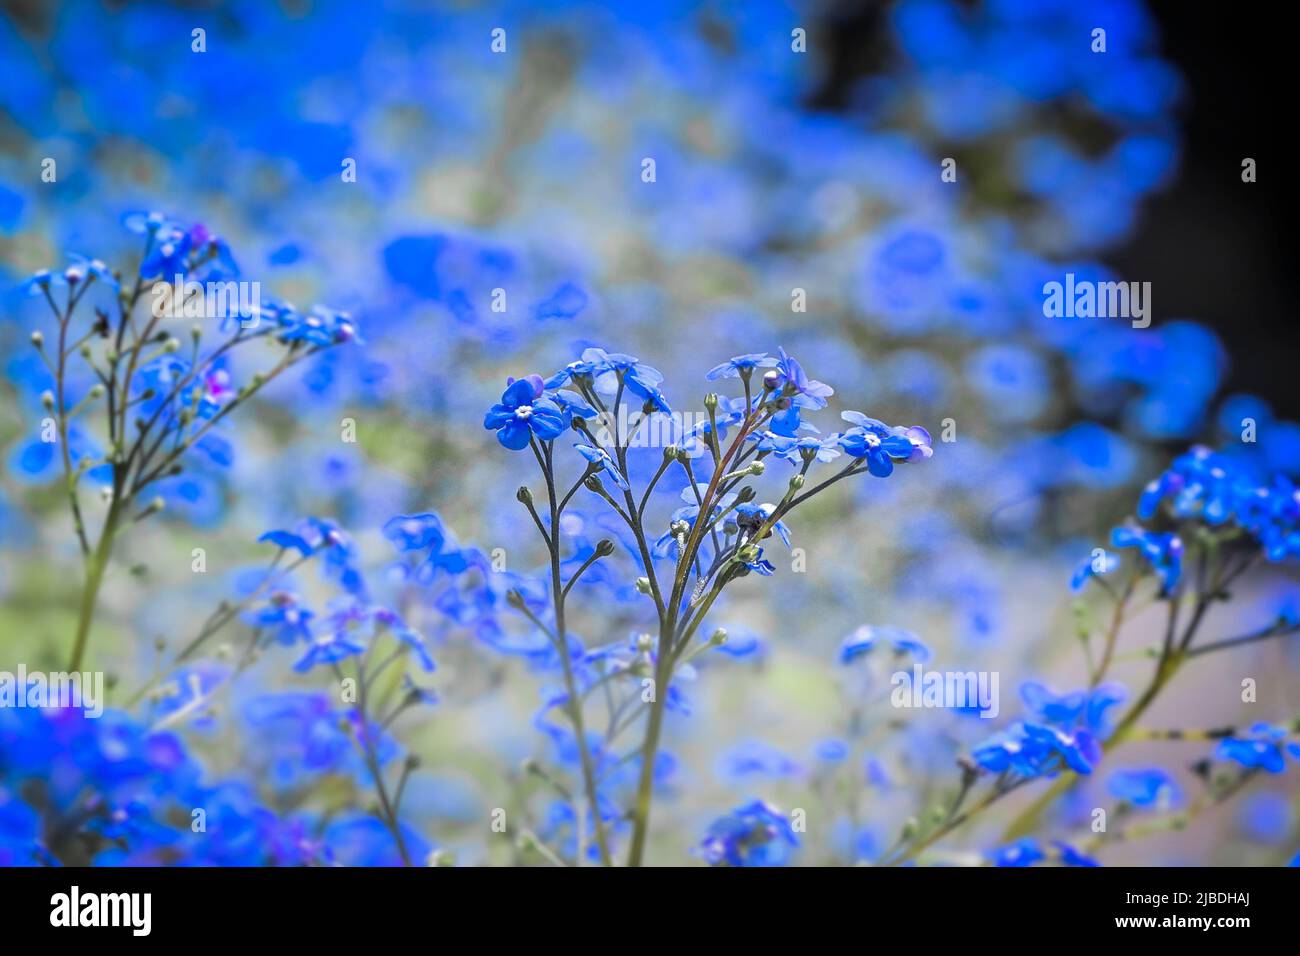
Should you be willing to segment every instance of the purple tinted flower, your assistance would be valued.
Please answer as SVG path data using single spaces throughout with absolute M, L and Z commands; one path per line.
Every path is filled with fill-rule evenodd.
M 794 403 L 803 407 L 818 409 L 826 407 L 827 403 L 826 399 L 834 392 L 833 388 L 821 382 L 808 378 L 801 365 L 781 348 L 779 349 L 780 359 L 775 367 L 777 384 L 792 398 Z

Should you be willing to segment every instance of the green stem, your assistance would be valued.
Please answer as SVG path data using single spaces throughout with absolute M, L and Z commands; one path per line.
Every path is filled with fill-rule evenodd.
M 666 627 L 661 629 L 655 675 L 655 690 L 641 756 L 642 760 L 634 810 L 634 830 L 629 852 L 628 863 L 629 867 L 639 867 L 642 863 L 648 830 L 653 788 L 654 764 L 660 739 L 671 667 L 671 635 Z
M 116 528 L 118 510 L 115 502 L 110 508 L 98 543 L 87 562 L 81 597 L 76 635 L 68 672 L 79 672 L 88 646 L 90 627 L 93 619 L 104 574 L 110 559 Z

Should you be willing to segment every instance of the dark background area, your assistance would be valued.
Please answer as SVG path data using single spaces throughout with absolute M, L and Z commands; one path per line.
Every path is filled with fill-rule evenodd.
M 1217 330 L 1232 356 L 1226 391 L 1249 391 L 1269 399 L 1279 414 L 1292 419 L 1300 417 L 1300 372 L 1296 359 L 1300 338 L 1291 303 L 1295 274 L 1289 238 L 1294 222 L 1295 187 L 1282 141 L 1293 110 L 1286 95 L 1295 88 L 1296 53 L 1288 32 L 1273 16 L 1246 16 L 1246 8 L 1216 10 L 1182 0 L 1148 0 L 1161 25 L 1161 50 L 1185 75 L 1183 163 L 1174 185 L 1148 202 L 1131 241 L 1106 258 L 1127 278 L 1152 282 L 1156 321 L 1184 317 L 1197 319 Z M 1257 183 L 1241 182 L 1241 160 L 1248 156 L 1257 160 Z
M 1299 60 L 1286 29 L 1274 18 L 1180 0 L 1146 0 L 1159 25 L 1161 54 L 1179 68 L 1184 78 L 1182 163 L 1171 187 L 1144 202 L 1132 239 L 1101 258 L 1124 279 L 1151 282 L 1156 323 L 1189 317 L 1215 329 L 1231 356 L 1223 393 L 1246 391 L 1266 397 L 1281 417 L 1300 418 L 1297 358 L 1300 336 L 1289 301 L 1294 283 L 1290 245 L 1295 191 L 1283 146 L 1292 106 L 1284 98 L 1293 87 Z M 812 95 L 810 105 L 830 110 L 844 109 L 855 82 L 882 68 L 889 57 L 888 22 L 889 0 L 844 0 L 828 9 L 822 20 L 823 37 L 830 40 L 833 59 L 822 87 Z M 1257 182 L 1242 183 L 1241 162 L 1247 156 L 1257 160 Z

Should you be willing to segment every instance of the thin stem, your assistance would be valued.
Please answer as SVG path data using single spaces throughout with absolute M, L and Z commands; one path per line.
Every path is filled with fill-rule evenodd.
M 567 697 L 567 709 L 577 740 L 585 792 L 594 820 L 597 845 L 602 863 L 607 866 L 612 864 L 604 824 L 601 815 L 593 763 L 587 738 L 581 703 L 570 658 L 565 618 L 565 591 L 561 579 L 559 544 L 558 540 L 559 508 L 555 485 L 552 458 L 552 445 L 546 444 L 544 453 L 535 439 L 529 439 L 543 473 L 547 487 L 552 534 L 547 541 L 551 569 L 552 595 L 555 617 L 555 648 L 561 662 Z

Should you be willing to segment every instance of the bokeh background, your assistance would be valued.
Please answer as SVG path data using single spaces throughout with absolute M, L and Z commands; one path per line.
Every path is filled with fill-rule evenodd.
M 784 346 L 836 391 L 836 407 L 957 434 L 923 468 L 827 494 L 793 523 L 808 570 L 741 584 L 715 615 L 733 643 L 699 662 L 690 714 L 669 721 L 670 768 L 656 806 L 651 862 L 684 863 L 712 818 L 753 796 L 807 810 L 811 824 L 797 861 L 812 865 L 872 861 L 954 778 L 954 759 L 991 730 L 971 715 L 882 709 L 883 676 L 840 665 L 836 648 L 859 625 L 907 627 L 947 666 L 1000 672 L 1006 721 L 1022 680 L 1069 690 L 1086 681 L 1071 623 L 1070 570 L 1133 510 L 1139 488 L 1192 442 L 1225 446 L 1249 468 L 1300 473 L 1281 203 L 1260 106 L 1272 84 L 1224 64 L 1269 62 L 1244 34 L 1192 26 L 1176 4 L 905 0 L 866 4 L 4 3 L 0 31 L 0 339 L 4 360 L 0 422 L 0 666 L 61 667 L 75 619 L 78 558 L 53 463 L 34 453 L 43 383 L 27 337 L 48 318 L 20 286 L 30 274 L 82 252 L 128 268 L 136 239 L 120 227 L 124 213 L 148 208 L 207 225 L 228 240 L 245 277 L 302 306 L 325 301 L 356 316 L 366 344 L 330 351 L 229 427 L 230 463 L 203 460 L 166 486 L 167 511 L 123 544 L 99 609 L 93 663 L 111 674 L 119 707 L 266 556 L 256 537 L 311 514 L 339 521 L 378 580 L 394 553 L 380 530 L 392 515 L 437 510 L 463 543 L 505 551 L 511 571 L 534 572 L 543 555 L 513 494 L 533 464 L 500 448 L 480 422 L 510 375 L 552 372 L 591 344 L 636 355 L 663 371 L 675 406 L 698 409 L 707 369 L 734 354 Z M 433 590 L 410 597 L 409 617 L 432 641 L 439 703 L 394 728 L 402 750 L 420 755 L 404 817 L 423 840 L 471 864 L 522 861 L 487 825 L 497 806 L 563 844 L 565 812 L 519 766 L 564 762 L 533 720 L 554 665 L 501 621 L 451 613 Z M 330 683 L 271 652 L 176 729 L 200 774 L 326 841 L 342 862 L 388 861 L 382 835 L 340 826 L 370 802 L 363 771 L 310 749 Z M 1198 820 L 1196 827 L 1108 848 L 1104 862 L 1279 864 L 1300 845 L 1300 792 L 1290 771 Z M 1204 727 L 1297 715 L 1300 650 L 1278 641 L 1193 667 L 1149 717 L 1154 726 Z M 1153 282 L 1154 324 L 1043 318 L 1041 285 L 1063 273 Z M 1274 568 L 1252 578 L 1206 628 L 1224 636 L 1268 623 L 1297 593 L 1289 575 Z M 626 639 L 644 626 L 620 581 L 592 587 L 573 628 L 589 646 Z M 1132 744 L 1115 766 L 1165 766 L 1191 800 L 1205 743 Z M 1137 686 L 1161 623 L 1140 616 L 1125 630 L 1119 678 Z M 1101 772 L 1052 823 L 1063 834 L 1108 798 Z M 952 849 L 976 860 L 997 841 L 997 820 L 954 837 Z M 565 530 L 577 542 L 611 533 L 594 508 Z M 296 588 L 323 608 L 331 585 L 307 571 Z M 1241 675 L 1260 680 L 1260 705 L 1240 703 Z M 1242 157 L 1259 158 L 1261 183 L 1241 183 Z M 1260 422 L 1257 444 L 1238 441 L 1243 416 Z M 39 181 L 44 156 L 58 160 L 57 184 Z M 1104 56 L 1087 46 L 1094 26 L 1108 30 Z M 208 573 L 191 573 L 192 548 L 207 550 Z M 807 30 L 807 54 L 791 52 L 793 29 Z M 957 159 L 957 183 L 939 179 L 945 157 Z M 192 29 L 206 29 L 207 52 L 191 53 Z M 508 290 L 507 312 L 490 310 L 494 288 Z M 342 159 L 356 159 L 357 182 L 341 181 Z M 504 55 L 489 48 L 496 27 L 508 31 Z M 130 716 L 146 727 L 159 716 L 144 704 Z M 807 312 L 790 310 L 794 288 L 806 290 Z M 268 731 L 266 712 L 299 708 Z M 359 440 L 341 441 L 340 422 L 351 418 Z M 216 683 L 219 660 L 192 669 Z M 660 523 L 681 502 L 667 489 Z

